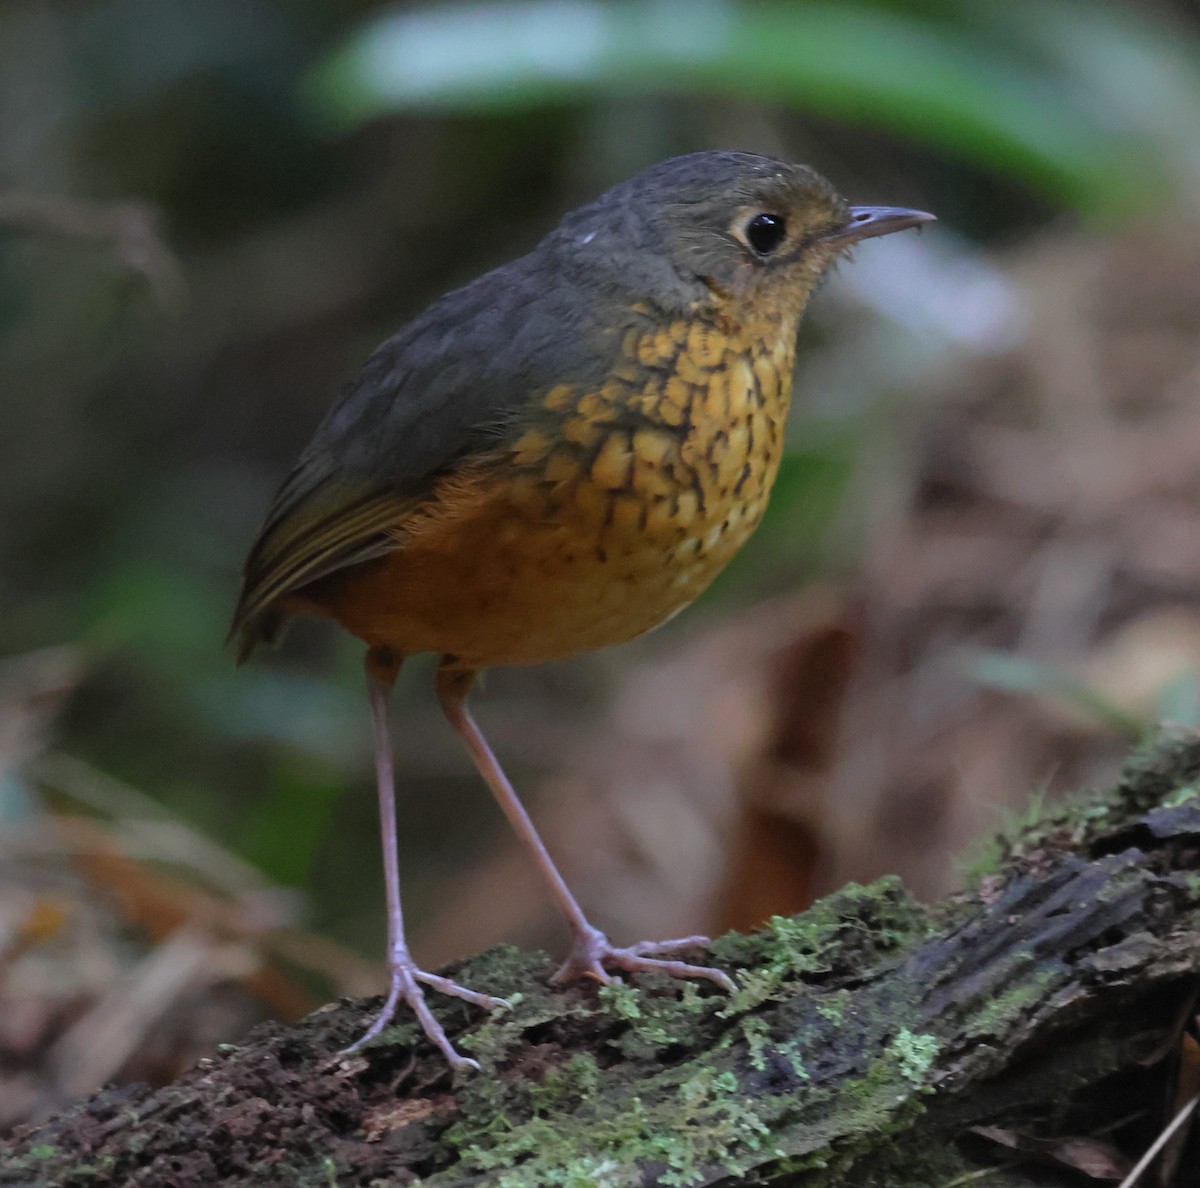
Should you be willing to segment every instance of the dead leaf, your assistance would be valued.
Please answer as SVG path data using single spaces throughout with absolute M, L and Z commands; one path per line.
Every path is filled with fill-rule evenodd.
M 383 1104 L 369 1111 L 363 1120 L 362 1129 L 364 1139 L 368 1142 L 378 1142 L 393 1132 L 422 1121 L 434 1115 L 441 1115 L 448 1117 L 458 1111 L 455 1097 L 444 1094 L 433 1098 L 404 1099 Z
M 1021 1152 L 1040 1162 L 1073 1169 L 1093 1179 L 1111 1182 L 1120 1181 L 1129 1171 L 1130 1163 L 1116 1148 L 1100 1140 L 1088 1137 L 1072 1137 L 1045 1139 L 1002 1128 L 981 1126 L 970 1128 L 972 1132 L 1012 1150 Z

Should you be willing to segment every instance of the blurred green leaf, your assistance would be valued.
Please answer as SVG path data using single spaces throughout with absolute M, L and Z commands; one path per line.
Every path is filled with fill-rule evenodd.
M 1200 727 L 1200 676 L 1191 671 L 1182 673 L 1166 685 L 1159 698 L 1159 716 L 1162 720 L 1193 728 Z
M 1111 4 L 1083 4 L 1076 0 L 1011 0 L 993 11 L 1003 14 L 1003 22 L 1046 58 L 1051 73 L 1109 126 L 1154 148 L 1156 161 L 1186 191 L 1195 190 L 1200 174 L 1200 46 L 1184 27 L 1169 20 L 1151 21 L 1131 7 Z
M 1093 720 L 1135 740 L 1143 738 L 1150 726 L 1068 672 L 1051 664 L 1013 653 L 994 651 L 971 652 L 968 668 L 971 676 L 980 684 L 1001 692 L 1033 694 L 1057 699 L 1080 711 Z
M 1011 21 L 1004 6 L 981 6 L 966 0 L 939 8 L 916 4 L 887 8 L 863 4 L 738 2 L 734 0 L 515 1 L 510 3 L 436 4 L 370 21 L 319 67 L 312 79 L 312 97 L 321 118 L 342 129 L 389 111 L 432 109 L 464 111 L 520 108 L 607 93 L 704 93 L 792 104 L 853 123 L 886 128 L 941 146 L 1095 215 L 1128 207 L 1166 172 L 1162 162 L 1127 121 L 1112 118 L 1111 93 L 1052 72 L 1019 11 Z M 1096 24 L 1096 6 L 1061 4 L 1054 10 L 1062 38 Z
M 214 657 L 219 654 L 213 643 L 223 638 L 225 623 L 225 604 L 213 587 L 196 581 L 190 573 L 145 559 L 136 559 L 115 567 L 99 582 L 94 596 L 91 622 L 87 631 L 88 641 L 103 650 L 125 645 L 152 659 L 156 668 L 176 665 L 190 657 Z
M 859 427 L 854 423 L 841 433 L 828 429 L 823 433 L 813 424 L 810 438 L 803 446 L 791 445 L 783 457 L 761 529 L 764 541 L 773 552 L 782 557 L 812 556 L 819 554 L 844 498 L 855 469 Z
M 206 0 L 201 5 L 184 0 L 109 0 L 79 6 L 64 27 L 89 75 L 88 103 L 101 106 L 144 103 L 151 97 L 197 74 L 233 68 L 262 73 L 276 70 L 300 49 L 286 11 L 264 0 Z
M 224 741 L 263 741 L 281 745 L 341 767 L 366 750 L 367 721 L 363 698 L 353 696 L 334 683 L 277 667 L 249 666 L 235 672 L 231 666 L 228 675 L 196 684 L 192 689 L 194 705 L 207 728 Z
M 278 764 L 273 771 L 270 791 L 256 803 L 243 822 L 238 845 L 239 853 L 273 880 L 290 885 L 301 885 L 308 876 L 318 849 L 325 836 L 334 807 L 344 791 L 344 781 L 336 774 L 310 762 L 289 761 Z

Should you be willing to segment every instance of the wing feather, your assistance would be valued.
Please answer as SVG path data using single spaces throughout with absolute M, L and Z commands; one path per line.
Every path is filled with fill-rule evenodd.
M 273 639 L 288 610 L 281 600 L 326 575 L 403 547 L 403 523 L 462 458 L 492 452 L 512 434 L 544 393 L 567 376 L 580 385 L 601 384 L 611 352 L 619 347 L 621 327 L 589 318 L 590 303 L 556 262 L 552 236 L 538 249 L 439 299 L 375 351 L 330 411 L 278 493 L 245 565 L 243 582 L 230 633 L 240 639 L 239 658 L 244 660 L 257 641 Z M 590 287 L 597 283 L 595 268 L 588 274 Z M 617 274 L 607 284 L 620 285 Z
M 233 618 L 230 635 L 239 637 L 239 659 L 244 659 L 259 640 L 273 633 L 270 610 L 281 598 L 337 570 L 380 557 L 400 546 L 397 529 L 418 501 L 389 490 L 366 492 L 339 485 L 327 485 L 319 496 L 309 495 L 297 508 L 270 519 L 246 561 L 242 590 Z

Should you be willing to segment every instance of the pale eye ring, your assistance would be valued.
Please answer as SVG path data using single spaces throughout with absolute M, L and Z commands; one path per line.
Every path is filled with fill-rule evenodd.
M 761 256 L 768 256 L 778 248 L 786 236 L 787 229 L 786 222 L 782 217 L 766 212 L 759 212 L 749 219 L 744 228 L 745 238 L 750 247 Z

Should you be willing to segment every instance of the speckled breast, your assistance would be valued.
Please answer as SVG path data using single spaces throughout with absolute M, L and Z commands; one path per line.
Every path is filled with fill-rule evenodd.
M 761 519 L 780 460 L 793 366 L 795 327 L 771 323 L 757 332 L 722 333 L 711 324 L 677 322 L 666 327 L 627 331 L 622 346 L 626 361 L 597 392 L 562 384 L 548 391 L 509 450 L 472 464 L 442 483 L 419 517 L 404 527 L 402 548 L 385 561 L 389 606 L 375 605 L 371 621 L 347 625 L 372 643 L 384 643 L 405 654 L 429 650 L 455 655 L 466 666 L 539 662 L 626 641 L 658 625 L 692 601 L 740 549 Z

